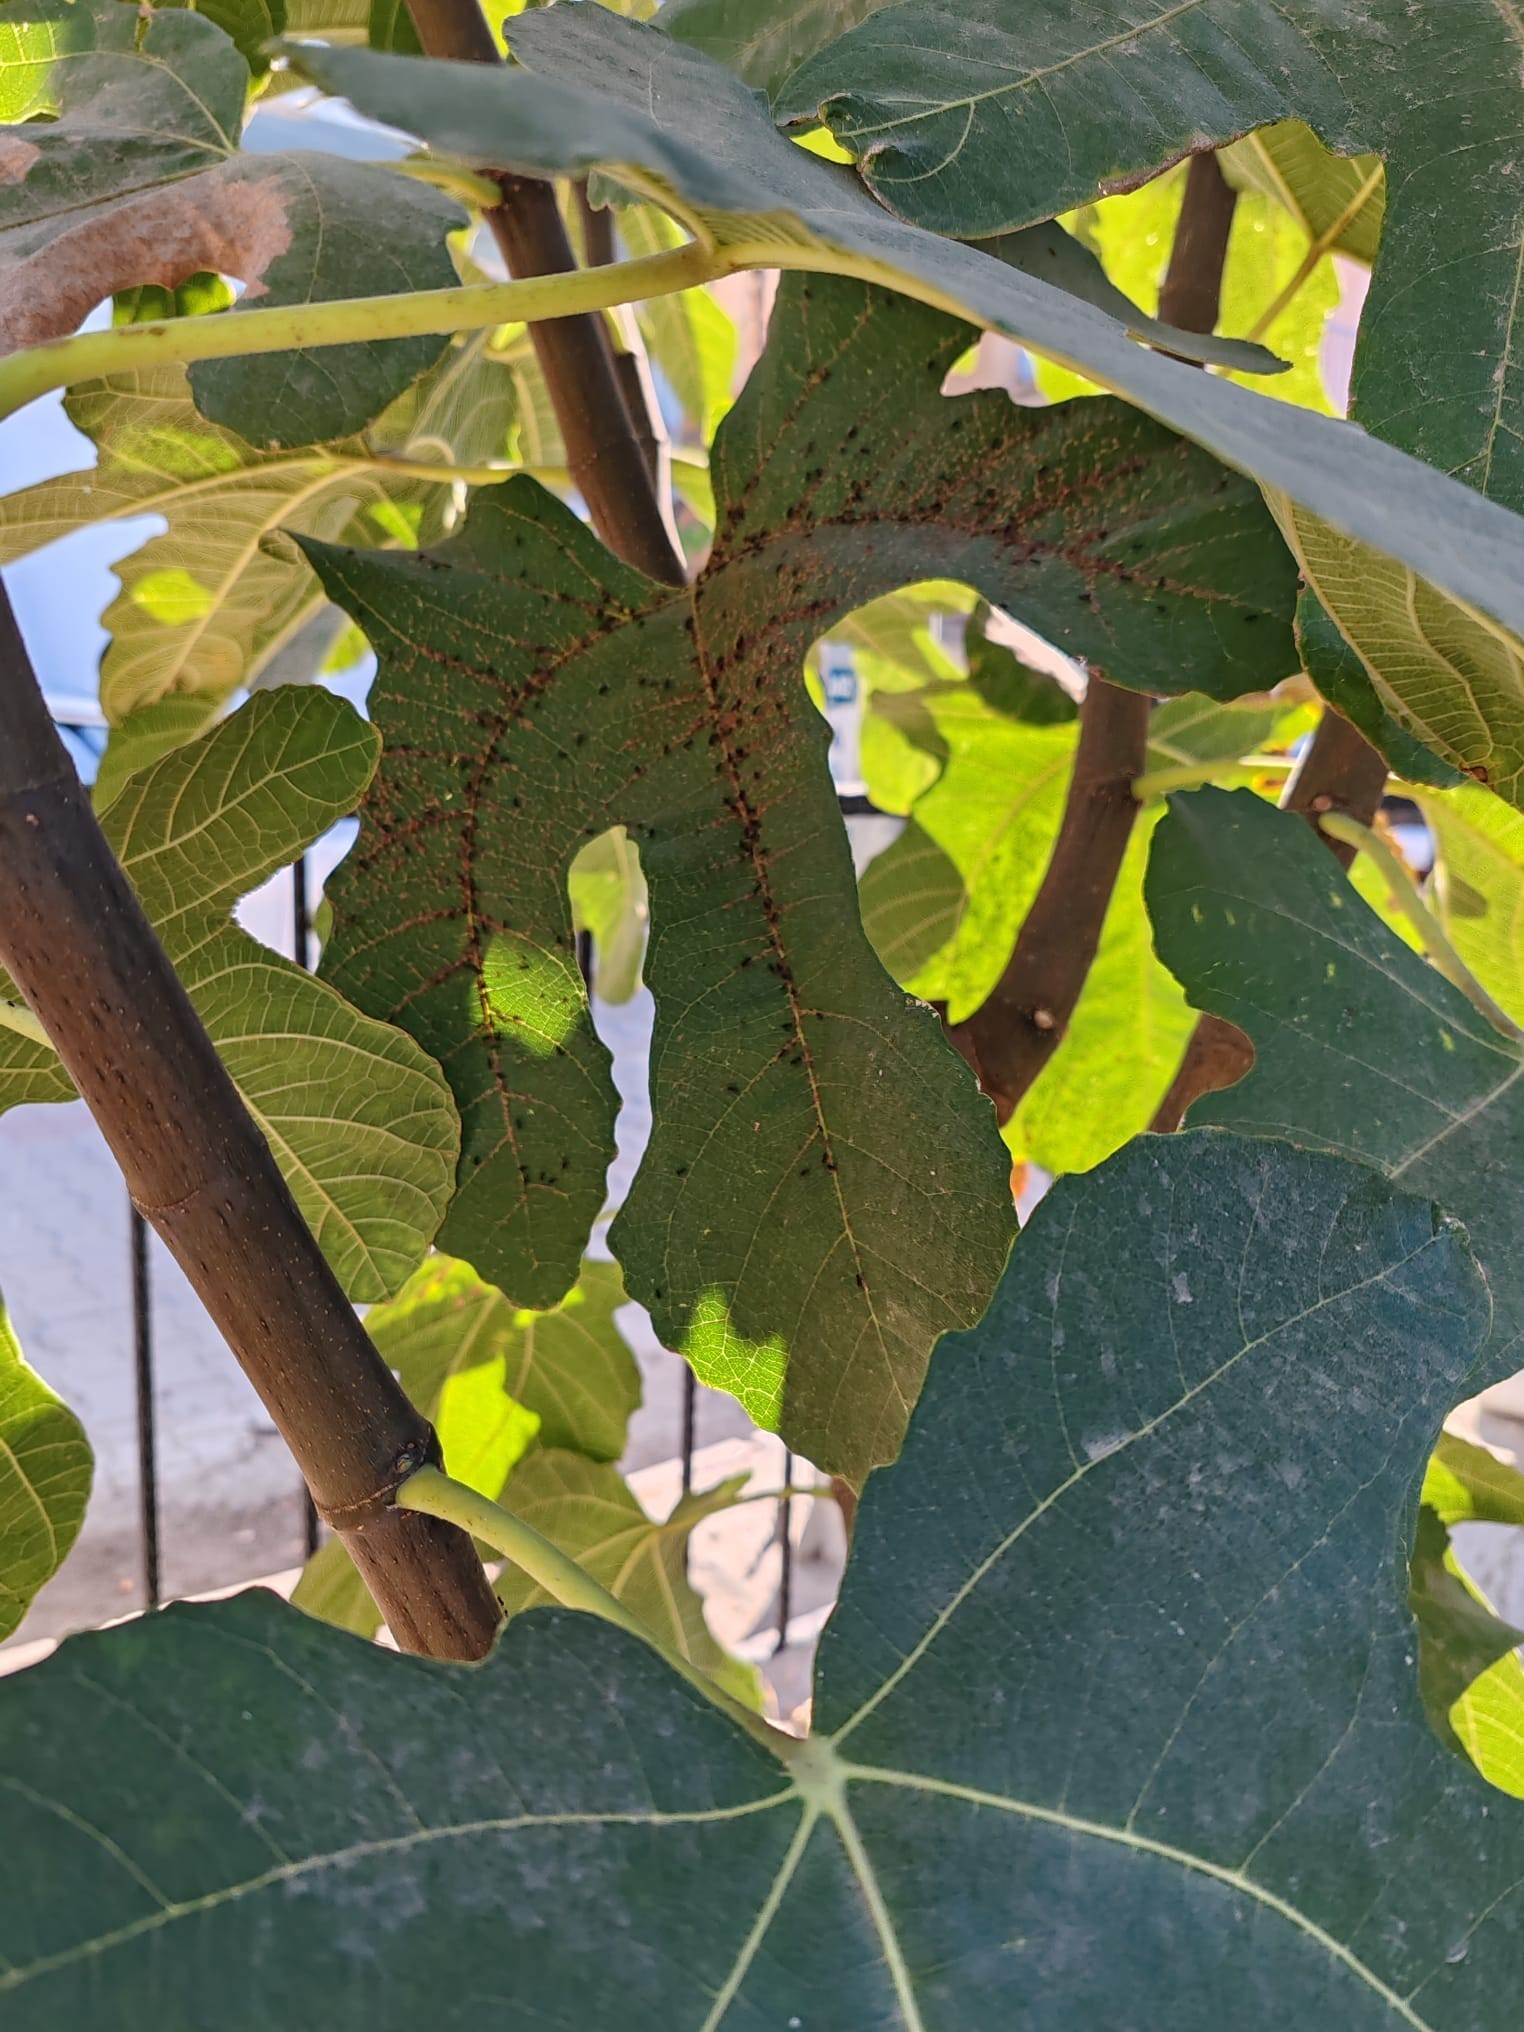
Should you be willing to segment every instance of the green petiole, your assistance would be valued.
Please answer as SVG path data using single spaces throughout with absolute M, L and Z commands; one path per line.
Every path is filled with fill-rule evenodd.
M 203 316 L 123 326 L 56 339 L 0 359 L 0 419 L 45 393 L 84 380 L 135 369 L 313 347 L 440 334 L 504 323 L 552 319 L 679 292 L 731 272 L 732 262 L 696 241 L 679 248 L 607 266 L 521 280 L 404 294 L 218 312 Z
M 719 1687 L 689 1661 L 663 1645 L 655 1633 L 594 1578 L 543 1535 L 495 1503 L 434 1468 L 422 1468 L 403 1483 L 395 1498 L 397 1506 L 441 1518 L 474 1535 L 514 1564 L 562 1606 L 596 1616 L 648 1644 L 691 1686 L 771 1751 L 786 1760 L 799 1747 L 798 1740 L 777 1729 Z
M 1524 1031 L 1508 1016 L 1467 967 L 1439 921 L 1422 898 L 1403 863 L 1376 831 L 1343 813 L 1333 812 L 1319 816 L 1317 823 L 1324 833 L 1365 853 L 1386 879 L 1396 902 L 1416 930 L 1429 959 L 1439 973 L 1458 989 L 1496 1028 L 1511 1039 L 1524 1042 Z

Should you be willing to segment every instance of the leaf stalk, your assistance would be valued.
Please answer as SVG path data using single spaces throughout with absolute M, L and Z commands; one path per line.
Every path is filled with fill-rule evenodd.
M 1170 765 L 1139 775 L 1132 783 L 1133 798 L 1140 803 L 1175 791 L 1228 782 L 1266 773 L 1288 774 L 1295 766 L 1295 759 L 1289 756 L 1266 754 L 1212 762 Z
M 50 341 L 0 359 L 0 419 L 45 393 L 84 380 L 137 369 L 315 347 L 449 333 L 503 323 L 555 319 L 678 292 L 730 273 L 731 262 L 708 247 L 694 243 L 598 269 L 440 290 L 221 312 L 203 316 L 121 326 Z
M 589 1573 L 548 1538 L 498 1504 L 433 1467 L 424 1467 L 407 1479 L 396 1492 L 395 1505 L 454 1524 L 499 1552 L 563 1607 L 597 1617 L 650 1645 L 692 1687 L 776 1754 L 786 1757 L 798 1741 L 778 1730 L 717 1685 L 687 1659 L 663 1644 L 657 1634 Z
M 1386 881 L 1395 902 L 1413 926 L 1434 969 L 1463 994 L 1499 1031 L 1516 1042 L 1524 1042 L 1524 1031 L 1513 1021 L 1471 972 L 1441 924 L 1421 896 L 1406 865 L 1376 829 L 1340 812 L 1331 812 L 1318 818 L 1319 828 L 1328 835 L 1365 853 Z

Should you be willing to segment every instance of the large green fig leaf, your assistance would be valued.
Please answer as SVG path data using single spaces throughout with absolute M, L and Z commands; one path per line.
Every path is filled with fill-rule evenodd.
M 352 810 L 374 769 L 378 737 L 346 703 L 323 691 L 286 688 L 256 695 L 234 717 L 130 779 L 101 816 L 104 829 L 314 1232 L 350 1297 L 377 1300 L 398 1289 L 426 1250 L 450 1196 L 458 1144 L 457 1119 L 439 1070 L 408 1036 L 349 1007 L 335 991 L 261 945 L 231 920 L 233 906 Z M 0 1109 L 32 1100 L 69 1098 L 73 1090 L 48 1046 L 0 1029 Z M 0 976 L 0 993 L 14 1001 L 16 992 Z
M 1519 522 L 1447 473 L 1479 478 L 1477 438 L 1500 401 L 1492 370 L 1504 351 L 1519 235 L 1516 198 L 1517 45 L 1493 0 L 1384 0 L 1379 10 L 1347 0 L 1297 0 L 1296 17 L 1394 16 L 1391 59 L 1418 76 L 1472 78 L 1467 120 L 1502 120 L 1499 148 L 1454 148 L 1453 102 L 1441 93 L 1388 93 L 1389 60 L 1360 52 L 1365 87 L 1387 107 L 1416 103 L 1437 125 L 1432 153 L 1467 179 L 1438 207 L 1420 175 L 1407 180 L 1400 250 L 1382 269 L 1405 304 L 1373 301 L 1367 323 L 1440 300 L 1412 281 L 1443 265 L 1445 315 L 1424 325 L 1420 349 L 1392 348 L 1387 369 L 1362 372 L 1361 413 L 1378 430 L 1412 428 L 1411 448 L 1443 471 L 1429 470 L 1352 427 L 1277 403 L 1133 344 L 1106 313 L 987 254 L 891 218 L 846 169 L 789 144 L 773 128 L 757 95 L 696 51 L 596 6 L 538 9 L 509 24 L 513 51 L 532 75 L 457 70 L 359 51 L 293 51 L 293 61 L 366 112 L 420 135 L 445 152 L 547 174 L 610 167 L 624 183 L 662 201 L 738 263 L 847 270 L 911 290 L 1033 347 L 1136 402 L 1261 482 L 1309 559 L 1333 530 L 1344 544 L 1343 574 L 1357 611 L 1383 557 L 1416 610 L 1442 607 L 1458 633 L 1486 629 L 1515 656 L 1524 630 Z M 1516 792 L 1524 754 L 1502 716 L 1483 733 L 1455 718 L 1449 732 L 1466 743 L 1459 762 L 1491 769 L 1494 784 Z M 1293 25 L 1251 0 L 1192 0 L 1181 21 L 1239 9 L 1248 35 L 1277 33 L 1302 62 Z M 1025 217 L 1041 219 L 1061 207 L 1068 152 L 1050 132 L 1038 155 L 1043 198 Z M 1199 140 L 1195 107 L 1182 100 L 1170 117 L 1186 121 L 1177 145 L 1151 122 L 1145 168 Z M 1473 246 L 1503 268 L 1455 297 L 1449 283 Z M 907 0 L 855 31 L 863 37 L 920 11 Z M 1474 364 L 1431 386 L 1437 348 Z M 1091 197 L 1109 167 L 1074 175 L 1074 199 Z M 1514 459 L 1502 412 L 1490 440 L 1500 465 Z M 1140 74 L 1130 58 L 1110 73 L 1118 91 Z M 1359 612 L 1337 610 L 1346 633 L 1358 634 Z M 1009 184 L 1017 158 L 1000 157 L 1000 177 Z M 952 49 L 964 47 L 966 30 L 954 22 Z M 1093 131 L 1105 138 L 1113 123 L 1096 115 Z M 1334 76 L 1322 86 L 1331 101 L 1341 98 Z
M 835 617 L 930 568 L 964 577 L 1124 683 L 1243 691 L 1286 667 L 1287 564 L 1251 487 L 1137 414 L 1110 402 L 1019 413 L 999 393 L 945 401 L 939 387 L 969 332 L 940 313 L 854 282 L 799 280 L 779 299 L 768 353 L 715 443 L 716 544 L 697 582 L 675 593 L 614 562 L 570 513 L 527 480 L 478 494 L 462 536 L 421 559 L 308 545 L 325 588 L 366 629 L 381 665 L 373 706 L 386 746 L 358 848 L 330 886 L 336 919 L 324 971 L 359 1006 L 405 1025 L 447 1070 L 464 1120 L 461 1183 L 440 1240 L 525 1306 L 553 1305 L 570 1283 L 603 1198 L 616 1102 L 576 965 L 565 877 L 585 839 L 623 822 L 637 841 L 650 891 L 654 1139 L 611 1235 L 633 1295 L 650 1308 L 661 1337 L 814 1461 L 855 1477 L 894 1454 L 935 1336 L 978 1316 L 999 1271 L 1011 1219 L 992 1118 L 928 1012 L 908 1002 L 874 964 L 858 925 L 850 856 L 825 762 L 826 732 L 799 679 L 806 650 Z
M 25 1362 L 5 1312 L 0 1303 L 0 1640 L 10 1635 L 20 1623 L 34 1597 L 62 1564 L 82 1524 L 92 1478 L 92 1454 L 78 1419 Z
M 88 312 L 115 292 L 149 282 L 169 288 L 203 270 L 236 277 L 247 285 L 242 302 L 279 305 L 455 284 L 446 234 L 464 221 L 456 204 L 431 187 L 376 166 L 325 153 L 243 154 L 238 150 L 250 69 L 220 26 L 186 9 L 141 10 L 114 0 L 11 0 L 6 21 L 26 86 L 6 93 L 2 109 L 16 124 L 0 134 L 0 351 L 12 351 L 72 332 Z M 426 337 L 201 364 L 190 377 L 202 413 L 262 447 L 342 437 L 364 426 L 439 356 L 448 340 Z
M 873 1479 L 862 1502 L 843 1599 L 821 1647 L 813 1738 L 803 1746 L 717 1711 L 636 1638 L 559 1610 L 519 1616 L 484 1667 L 451 1667 L 383 1654 L 256 1594 L 71 1640 L 53 1660 L 0 1686 L 0 1979 L 8 2032 L 103 2020 L 117 2032 L 343 2021 L 361 2007 L 371 2032 L 502 2023 L 685 2032 L 819 2025 L 841 2032 L 1116 2026 L 1214 2032 L 1227 2023 L 1492 2032 L 1511 2025 L 1524 1818 L 1431 1734 L 1420 1701 L 1402 1558 L 1426 1453 L 1485 1327 L 1486 1298 L 1457 1228 L 1342 1159 L 1210 1135 L 1141 1141 L 1039 1207 L 982 1325 L 943 1348 L 898 1467 Z
M 513 416 L 512 383 L 507 370 L 482 359 L 483 341 L 456 349 L 417 390 L 409 390 L 365 436 L 289 451 L 262 451 L 197 415 L 182 368 L 158 367 L 79 385 L 65 399 L 70 420 L 97 446 L 96 466 L 40 482 L 0 499 L 0 564 L 9 563 L 92 523 L 140 515 L 161 515 L 168 526 L 117 567 L 122 589 L 102 618 L 110 638 L 100 669 L 101 704 L 113 724 L 167 697 L 199 699 L 208 712 L 255 677 L 323 604 L 320 590 L 298 550 L 267 541 L 278 529 L 358 542 L 414 544 L 424 532 L 436 533 L 452 489 L 441 469 L 502 456 Z
M 1248 1034 L 1257 1052 L 1253 1069 L 1236 1087 L 1200 1099 L 1188 1118 L 1342 1151 L 1441 1199 L 1465 1221 L 1497 1308 L 1491 1359 L 1499 1375 L 1518 1362 L 1508 1354 L 1524 1326 L 1524 1172 L 1518 1161 L 1524 1130 L 1524 1047 L 1502 1034 L 1367 907 L 1309 826 L 1246 791 L 1201 790 L 1172 799 L 1170 815 L 1158 830 L 1146 889 L 1158 950 L 1196 1008 L 1222 1016 Z
M 907 0 L 872 17 L 804 64 L 781 91 L 781 117 L 825 120 L 877 195 L 906 221 L 962 237 L 1002 233 L 1134 182 L 1190 150 L 1294 117 L 1344 157 L 1368 157 L 1342 174 L 1369 181 L 1372 150 L 1388 168 L 1381 259 L 1363 315 L 1351 397 L 1364 427 L 1512 508 L 1524 507 L 1524 347 L 1520 343 L 1519 249 L 1524 231 L 1524 182 L 1515 147 L 1523 108 L 1516 9 L 1493 0 L 1255 0 L 1030 0 Z M 1524 741 L 1519 734 L 1524 662 L 1517 626 L 1495 627 L 1496 608 L 1438 591 L 1422 556 L 1376 570 L 1350 525 L 1294 486 L 1269 485 L 1310 587 L 1362 658 L 1382 705 L 1429 747 L 1519 801 L 1524 798 Z M 1465 146 L 1456 147 L 1456 93 L 1466 102 Z M 1341 216 L 1318 197 L 1323 233 Z M 1396 78 L 1447 83 L 1398 89 Z M 1436 379 L 1433 361 L 1442 352 L 1452 367 Z M 1374 219 L 1360 251 L 1373 251 Z

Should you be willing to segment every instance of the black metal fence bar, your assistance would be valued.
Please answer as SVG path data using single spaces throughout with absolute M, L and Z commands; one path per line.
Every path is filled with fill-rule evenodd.
M 688 1496 L 692 1487 L 697 1405 L 697 1379 L 691 1367 L 685 1361 L 683 1371 L 680 1446 L 681 1466 L 681 1495 Z
M 311 925 L 306 856 L 301 854 L 292 865 L 293 954 L 296 964 L 305 970 L 310 967 L 310 941 Z M 310 1492 L 304 1482 L 302 1492 L 303 1516 L 303 1538 L 305 1557 L 309 1558 L 317 1551 L 321 1537 L 320 1520 Z
M 782 1651 L 788 1643 L 788 1628 L 792 1612 L 793 1550 L 791 1537 L 792 1499 L 786 1492 L 779 1501 L 777 1527 L 780 1556 L 779 1584 L 775 1652 Z M 786 1490 L 790 1487 L 794 1464 L 793 1454 L 784 1450 L 782 1486 Z
M 157 1607 L 162 1600 L 152 1305 L 148 1226 L 130 1202 L 130 1251 L 139 1479 L 139 1503 L 143 1589 L 147 1608 Z

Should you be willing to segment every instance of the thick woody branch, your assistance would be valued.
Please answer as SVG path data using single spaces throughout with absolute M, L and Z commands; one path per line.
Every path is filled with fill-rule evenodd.
M 1160 291 L 1159 318 L 1179 329 L 1204 334 L 1215 330 L 1219 314 L 1223 273 L 1237 195 L 1221 171 L 1215 154 L 1209 151 L 1190 158 L 1182 204 L 1168 269 Z
M 1218 314 L 1222 270 L 1236 199 L 1212 154 L 1193 156 L 1170 271 L 1161 294 L 1160 317 L 1189 329 L 1211 330 Z M 1353 727 L 1329 710 L 1284 796 L 1283 806 L 1315 819 L 1319 813 L 1337 809 L 1368 822 L 1379 803 L 1386 779 L 1385 763 Z M 1203 1094 L 1236 1084 L 1253 1062 L 1253 1047 L 1241 1030 L 1210 1013 L 1199 1018 L 1180 1067 L 1151 1125 L 1157 1132 L 1177 1129 L 1190 1105 Z M 1326 842 L 1346 867 L 1354 850 Z M 1190 322 L 1209 315 L 1210 323 Z
M 0 588 L 0 957 L 84 1098 L 124 1174 L 135 1205 L 169 1245 L 299 1462 L 320 1514 L 340 1533 L 400 1646 L 451 1659 L 481 1657 L 492 1643 L 499 1613 L 469 1536 L 446 1523 L 393 1507 L 394 1493 L 420 1464 L 438 1461 L 438 1440 L 379 1357 L 326 1262 L 107 842 L 48 714 L 7 598 Z
M 1097 951 L 1105 919 L 1138 810 L 1132 784 L 1145 767 L 1149 699 L 1092 678 L 1083 707 L 1075 766 L 1051 859 L 1006 968 L 992 995 L 973 1016 L 950 1030 L 952 1040 L 970 1063 L 1004 1124 L 1062 1042 Z M 1160 316 L 1182 329 L 1210 333 L 1217 322 L 1224 261 L 1236 198 L 1211 153 L 1192 158 L 1160 305 Z
M 1283 796 L 1282 808 L 1300 813 L 1315 825 L 1321 816 L 1336 812 L 1369 827 L 1381 802 L 1387 777 L 1386 762 L 1358 731 L 1331 708 L 1326 706 L 1320 724 Z M 1170 1132 L 1179 1128 L 1190 1106 L 1205 1094 L 1235 1085 L 1249 1070 L 1255 1057 L 1251 1042 L 1237 1027 L 1210 1013 L 1200 1016 L 1175 1077 L 1150 1126 L 1157 1132 Z M 1319 836 L 1343 868 L 1349 868 L 1357 848 L 1321 832 Z
M 601 317 L 586 314 L 532 324 L 531 336 L 566 448 L 569 470 L 600 536 L 618 556 L 662 582 L 682 584 L 685 570 L 664 521 L 652 473 L 621 388 L 609 339 Z M 493 170 L 502 200 L 483 214 L 513 278 L 569 272 L 576 264 L 552 185 L 540 180 Z M 407 0 L 423 51 L 431 57 L 492 64 L 500 61 L 497 46 L 476 0 Z
M 1380 805 L 1388 775 L 1386 761 L 1351 723 L 1326 706 L 1319 727 L 1283 794 L 1282 807 L 1315 821 L 1325 814 L 1336 811 L 1369 827 Z M 1320 833 L 1326 846 L 1345 870 L 1353 863 L 1357 847 Z
M 1145 695 L 1124 691 L 1093 677 L 1081 709 L 1079 743 L 1060 827 L 1049 863 L 1004 972 L 990 997 L 972 1017 L 950 1029 L 951 1038 L 972 1066 L 1003 1124 L 1010 1116 L 1061 1043 L 1094 957 L 1138 808 L 1132 786 L 1145 760 L 1150 701 Z
M 615 372 L 635 434 L 654 486 L 659 507 L 664 508 L 670 497 L 670 449 L 661 417 L 660 406 L 643 347 L 630 339 L 636 332 L 632 308 L 623 306 L 614 314 L 626 340 L 622 347 L 611 337 Z M 608 207 L 596 208 L 589 203 L 586 181 L 575 182 L 572 193 L 584 265 L 588 268 L 607 267 L 616 263 L 616 247 L 612 216 Z M 676 551 L 680 551 L 674 525 L 668 523 L 668 534 Z

